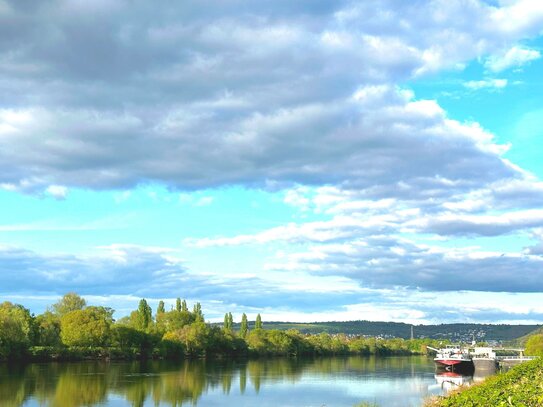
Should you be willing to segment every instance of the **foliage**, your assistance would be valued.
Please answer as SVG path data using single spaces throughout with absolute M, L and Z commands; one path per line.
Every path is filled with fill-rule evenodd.
M 76 293 L 72 292 L 66 294 L 56 303 L 52 305 L 52 309 L 55 314 L 59 317 L 61 317 L 68 313 L 72 311 L 80 310 L 84 309 L 86 305 L 86 301 Z
M 4 359 L 17 358 L 22 356 L 34 338 L 33 323 L 33 319 L 30 314 L 29 310 L 20 305 L 13 304 L 9 302 L 5 302 L 0 305 L 0 359 Z
M 525 350 L 527 355 L 539 356 L 543 356 L 543 334 L 535 334 L 530 337 L 526 342 L 526 346 Z
M 240 331 L 239 333 L 241 338 L 245 339 L 247 335 L 248 331 L 248 324 L 247 317 L 245 313 L 243 313 L 241 322 Z
M 507 406 L 539 406 L 543 405 L 543 359 L 538 359 L 524 363 L 513 368 L 508 372 L 491 377 L 487 379 L 481 384 L 473 386 L 455 394 L 429 402 L 427 406 L 446 407 Z
M 158 305 L 157 308 L 157 315 L 165 312 L 165 306 L 164 301 L 160 300 Z
M 209 328 L 205 323 L 197 321 L 192 324 L 184 326 L 180 329 L 166 333 L 163 338 L 165 340 L 181 344 L 184 349 L 186 354 L 190 356 L 200 356 L 204 355 L 208 345 Z
M 231 313 L 231 312 L 225 314 L 224 319 L 223 327 L 225 331 L 232 331 L 233 327 L 233 317 Z
M 81 310 L 70 311 L 61 318 L 61 339 L 64 344 L 68 346 L 103 346 L 109 343 L 112 320 L 111 311 L 103 307 L 96 307 L 92 306 Z
M 137 310 L 116 322 L 112 318 L 113 310 L 102 307 L 86 306 L 86 301 L 74 293 L 69 293 L 52 307 L 55 312 L 48 311 L 34 318 L 24 306 L 7 303 L 0 304 L 0 359 L 20 358 L 26 355 L 38 360 L 57 359 L 98 358 L 102 357 L 119 358 L 142 358 L 159 356 L 166 358 L 185 356 L 196 357 L 214 355 L 282 355 L 286 356 L 356 354 L 400 355 L 426 352 L 426 345 L 438 346 L 437 341 L 428 340 L 380 339 L 372 337 L 349 336 L 324 332 L 317 335 L 308 335 L 295 330 L 264 329 L 260 314 L 256 318 L 253 328 L 250 332 L 247 316 L 243 313 L 239 332 L 235 333 L 232 312 L 225 313 L 223 329 L 217 324 L 206 324 L 200 303 L 194 304 L 193 311 L 189 311 L 185 300 L 178 299 L 175 308 L 168 312 L 164 311 L 164 301 L 160 302 L 154 319 L 151 308 L 145 299 L 140 300 Z
M 174 310 L 156 315 L 156 328 L 158 332 L 162 334 L 180 329 L 187 325 L 189 325 L 195 321 L 195 318 L 193 314 L 187 311 L 178 311 Z
M 176 300 L 176 308 L 175 310 L 179 312 L 181 312 L 182 308 L 181 299 L 178 297 Z
M 255 329 L 261 329 L 263 328 L 261 316 L 262 315 L 258 314 L 255 321 Z
M 45 313 L 38 316 L 35 320 L 35 326 L 37 335 L 37 339 L 36 344 L 40 346 L 47 346 L 56 347 L 61 345 L 60 336 L 60 332 L 61 328 L 60 323 L 60 318 L 55 314 L 47 310 Z

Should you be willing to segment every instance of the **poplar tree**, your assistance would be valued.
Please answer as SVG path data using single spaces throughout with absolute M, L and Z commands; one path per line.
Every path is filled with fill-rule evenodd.
M 164 301 L 161 300 L 158 305 L 156 313 L 159 314 L 161 314 L 165 312 L 165 306 Z
M 241 321 L 240 332 L 240 337 L 245 339 L 247 335 L 248 331 L 248 326 L 247 317 L 245 313 L 243 313 Z
M 188 307 L 186 301 L 183 299 L 181 306 L 181 310 L 184 312 L 188 312 Z
M 196 322 L 204 322 L 204 316 L 202 312 L 201 305 L 198 301 L 194 306 L 193 309 L 193 313 L 195 317 Z
M 230 313 L 226 313 L 224 317 L 224 330 L 227 331 L 232 331 L 233 327 L 233 317 L 231 313 L 229 312 Z
M 229 322 L 228 313 L 225 313 L 224 319 L 223 328 L 225 331 L 229 331 L 230 329 Z
M 138 311 L 139 320 L 140 328 L 144 330 L 145 330 L 149 327 L 152 322 L 152 310 L 145 299 L 141 299 L 139 304 Z
M 233 317 L 231 312 L 229 312 L 228 315 L 228 320 L 229 330 L 233 330 Z
M 176 311 L 180 312 L 182 309 L 181 299 L 178 297 L 176 300 Z
M 260 314 L 258 314 L 256 318 L 255 325 L 255 329 L 262 329 L 262 322 Z

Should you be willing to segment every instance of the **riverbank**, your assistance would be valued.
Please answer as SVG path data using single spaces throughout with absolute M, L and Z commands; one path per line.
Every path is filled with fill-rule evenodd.
M 537 359 L 532 361 L 524 363 L 513 368 L 507 372 L 490 377 L 481 383 L 470 387 L 460 389 L 445 397 L 436 397 L 429 400 L 425 403 L 425 407 L 448 407 L 493 406 L 543 406 L 543 359 Z
M 216 359 L 234 359 L 286 357 L 349 356 L 410 356 L 425 355 L 426 346 L 402 340 L 381 340 L 373 338 L 368 338 L 345 341 L 345 337 L 340 337 L 337 343 L 343 346 L 316 346 L 314 338 L 310 336 L 304 337 L 295 332 L 286 333 L 273 330 L 264 330 L 258 333 L 261 338 L 277 336 L 291 340 L 295 345 L 283 349 L 266 342 L 259 348 L 252 347 L 244 341 L 238 340 L 237 348 L 227 347 L 217 347 L 213 349 L 202 349 L 198 352 L 187 353 L 184 348 L 177 343 L 170 343 L 166 341 L 160 341 L 153 347 L 138 346 L 130 347 L 106 346 L 71 347 L 61 346 L 30 346 L 10 355 L 6 358 L 0 357 L 0 363 L 11 361 L 34 362 L 78 361 L 91 360 L 114 360 L 121 361 L 144 360 L 186 360 L 207 358 Z M 335 339 L 327 334 L 317 336 L 320 340 Z

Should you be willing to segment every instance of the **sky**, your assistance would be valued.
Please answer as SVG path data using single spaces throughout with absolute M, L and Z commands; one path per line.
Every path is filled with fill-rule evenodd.
M 543 2 L 536 0 L 388 0 L 341 1 L 299 0 L 153 2 L 141 0 L 0 0 L 0 299 L 20 303 L 39 314 L 66 292 L 76 291 L 90 303 L 115 308 L 117 318 L 128 314 L 145 297 L 154 308 L 160 299 L 172 306 L 176 297 L 201 303 L 207 320 L 218 322 L 227 311 L 239 320 L 244 311 L 251 319 L 260 312 L 264 321 L 386 320 L 419 324 L 458 322 L 511 323 L 543 323 Z

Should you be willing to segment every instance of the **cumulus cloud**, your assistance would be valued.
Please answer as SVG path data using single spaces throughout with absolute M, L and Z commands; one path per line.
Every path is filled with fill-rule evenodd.
M 476 248 L 447 250 L 437 246 L 425 246 L 396 236 L 425 233 L 434 238 L 458 235 L 493 236 L 541 227 L 542 184 L 503 157 L 508 148 L 478 124 L 452 120 L 435 100 L 418 100 L 413 92 L 396 84 L 446 69 L 458 69 L 478 57 L 489 71 L 497 72 L 522 66 L 540 57 L 539 52 L 517 44 L 540 33 L 543 25 L 543 2 L 528 0 L 499 3 L 433 0 L 421 7 L 399 0 L 351 2 L 267 0 L 258 2 L 192 0 L 155 6 L 144 2 L 48 0 L 30 8 L 28 1 L 1 1 L 0 16 L 0 188 L 63 198 L 71 188 L 128 190 L 137 185 L 157 183 L 174 190 L 194 190 L 229 185 L 264 188 L 284 188 L 284 203 L 329 218 L 324 221 L 279 226 L 254 234 L 187 240 L 195 248 L 283 242 L 296 246 L 282 257 L 268 263 L 268 272 L 338 278 L 349 287 L 338 290 L 319 288 L 300 294 L 262 276 L 241 277 L 191 273 L 173 251 L 133 246 L 108 246 L 89 256 L 45 255 L 18 248 L 0 248 L 0 285 L 7 290 L 43 290 L 43 286 L 110 295 L 178 296 L 181 289 L 194 298 L 255 307 L 281 307 L 284 312 L 335 310 L 381 310 L 392 318 L 426 319 L 426 311 L 418 308 L 410 315 L 402 305 L 378 306 L 361 302 L 361 286 L 434 290 L 528 291 L 541 290 L 541 259 L 535 246 L 523 253 L 488 253 Z M 495 89 L 507 86 L 505 78 L 466 82 L 468 89 Z M 212 204 L 213 197 L 182 194 L 178 200 L 196 205 Z M 120 204 L 131 196 L 121 191 L 114 199 Z
M 407 93 L 395 94 L 390 84 L 444 68 L 455 67 L 478 56 L 498 52 L 502 46 L 535 34 L 543 21 L 538 5 L 526 1 L 494 8 L 483 2 L 434 1 L 422 8 L 400 1 L 317 3 L 277 1 L 254 4 L 237 2 L 172 4 L 158 8 L 139 2 L 98 3 L 84 7 L 81 2 L 53 0 L 31 9 L 9 0 L 2 15 L 0 51 L 0 182 L 4 188 L 39 192 L 53 185 L 93 188 L 129 188 L 140 183 L 157 182 L 182 190 L 232 184 L 263 186 L 270 182 L 312 184 L 342 184 L 362 188 L 378 183 L 390 192 L 405 184 L 415 192 L 424 184 L 426 188 L 440 179 L 467 184 L 514 176 L 516 172 L 500 159 L 499 149 L 480 128 L 451 121 L 434 101 L 410 101 Z M 420 155 L 416 165 L 405 158 L 416 152 Z
M 377 287 L 407 287 L 438 291 L 454 291 L 463 290 L 509 292 L 539 292 L 543 289 L 542 282 L 542 274 L 543 257 L 532 255 L 510 253 L 488 252 L 475 248 L 452 249 L 416 244 L 408 240 L 390 236 L 374 236 L 339 244 L 315 245 L 308 250 L 292 254 L 283 260 L 268 264 L 269 269 L 288 271 L 295 270 L 304 270 L 315 274 L 348 276 L 366 286 Z
M 523 66 L 534 60 L 538 60 L 541 56 L 540 52 L 536 50 L 515 46 L 501 54 L 495 55 L 488 58 L 485 63 L 485 67 L 490 70 L 496 72 L 504 71 L 504 70 L 512 68 L 518 68 Z
M 105 293 L 129 294 L 157 290 L 163 285 L 181 284 L 187 277 L 183 262 L 175 256 L 171 250 L 127 245 L 114 245 L 101 248 L 96 254 L 83 256 L 69 255 L 44 255 L 25 249 L 6 246 L 0 247 L 0 280 L 3 291 L 14 293 L 24 290 L 39 292 L 55 290 L 64 291 L 74 290 L 83 294 L 99 292 Z

